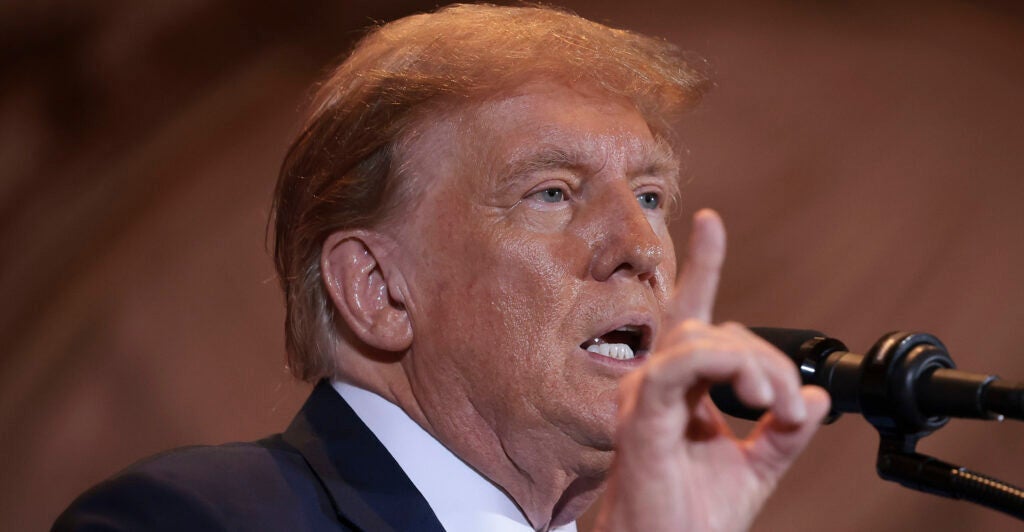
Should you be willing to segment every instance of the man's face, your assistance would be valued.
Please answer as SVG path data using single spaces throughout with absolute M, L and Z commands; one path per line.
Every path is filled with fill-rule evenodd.
M 668 149 L 654 138 L 642 116 L 624 101 L 554 83 L 532 83 L 519 90 L 424 125 L 404 153 L 408 174 L 420 192 L 408 216 L 396 223 L 408 293 L 405 299 L 415 331 L 411 354 L 402 361 L 420 409 L 442 441 L 472 441 L 472 446 L 499 443 L 513 461 L 553 460 L 567 467 L 599 470 L 609 465 L 618 378 L 641 362 L 651 344 L 675 277 L 675 256 L 667 225 L 667 207 L 676 186 L 676 164 Z M 638 356 L 629 361 L 627 349 L 612 344 L 627 344 Z

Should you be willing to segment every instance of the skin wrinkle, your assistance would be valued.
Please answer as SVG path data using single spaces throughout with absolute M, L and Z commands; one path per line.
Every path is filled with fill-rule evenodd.
M 549 171 L 554 172 L 561 170 L 572 175 L 579 174 L 594 175 L 600 173 L 610 161 L 604 160 L 599 167 L 591 167 L 585 162 L 590 152 L 600 145 L 601 140 L 589 135 L 581 139 L 567 139 L 556 127 L 539 127 L 538 136 L 542 140 L 535 145 L 523 146 L 511 155 L 505 167 L 494 174 L 499 196 L 516 186 L 518 182 L 529 179 L 531 175 Z M 625 137 L 616 141 L 630 144 L 635 156 L 633 161 L 615 161 L 628 164 L 627 177 L 633 182 L 655 181 L 666 189 L 662 195 L 669 211 L 679 195 L 678 179 L 680 170 L 679 164 L 668 142 L 658 137 L 653 145 L 630 137 Z M 604 154 L 607 158 L 613 154 Z
M 609 98 L 628 100 L 655 132 L 674 139 L 671 123 L 699 100 L 708 84 L 694 60 L 666 41 L 609 28 L 546 8 L 504 8 L 492 6 L 451 6 L 433 14 L 410 17 L 370 30 L 347 59 L 322 82 L 311 105 L 313 110 L 283 163 L 275 208 L 275 259 L 284 288 L 289 295 L 286 334 L 294 374 L 309 381 L 344 369 L 336 366 L 331 353 L 315 347 L 321 340 L 336 341 L 329 319 L 318 326 L 308 327 L 314 313 L 321 312 L 322 296 L 317 276 L 289 280 L 311 260 L 322 233 L 336 227 L 373 226 L 404 214 L 404 208 L 382 213 L 378 203 L 367 197 L 381 183 L 389 207 L 405 206 L 405 189 L 431 185 L 401 187 L 415 180 L 400 179 L 395 183 L 398 156 L 391 147 L 406 134 L 413 123 L 512 94 L 533 80 L 545 79 L 570 85 L 589 85 Z M 590 43 L 581 49 L 561 41 Z M 324 203 L 309 200 L 315 190 Z
M 667 200 L 675 175 L 635 177 L 651 167 L 664 169 L 664 149 L 632 105 L 595 92 L 548 83 L 535 83 L 507 96 L 461 110 L 461 117 L 423 124 L 404 150 L 403 170 L 415 171 L 422 186 L 416 207 L 387 229 L 396 242 L 395 259 L 407 282 L 406 307 L 414 333 L 412 348 L 400 362 L 407 388 L 393 387 L 397 402 L 435 437 L 513 497 L 535 527 L 565 521 L 596 498 L 599 480 L 610 466 L 618 378 L 626 371 L 592 361 L 578 346 L 623 313 L 641 313 L 655 323 L 665 307 L 676 268 L 664 210 L 646 210 L 637 202 L 635 190 L 658 190 Z M 529 196 L 535 189 L 528 180 L 503 192 L 497 178 L 515 156 L 538 146 L 556 146 L 582 163 L 580 199 L 551 205 Z M 525 175 L 543 184 L 549 176 Z M 647 282 L 635 277 L 652 269 Z
M 439 431 L 431 427 L 438 427 L 451 421 L 452 417 L 445 415 L 438 418 L 425 413 L 430 410 L 424 410 L 416 397 L 416 390 L 413 390 L 413 397 L 417 404 L 416 415 L 410 414 L 414 419 L 418 417 L 427 419 L 429 423 L 425 428 L 436 437 L 438 437 L 438 432 L 443 433 L 448 431 L 443 430 Z M 486 446 L 496 445 L 500 447 L 509 463 L 517 467 L 517 471 L 530 483 L 534 482 L 528 470 L 518 468 L 515 461 L 511 459 L 500 438 L 495 437 L 493 440 L 485 441 L 480 441 L 479 445 Z M 472 396 L 466 396 L 466 400 L 471 407 L 470 412 L 479 412 L 479 409 L 475 403 Z M 473 463 L 465 462 L 471 467 L 479 473 L 486 477 L 486 473 L 479 470 Z M 492 481 L 490 482 L 503 491 L 506 489 Z M 396 396 L 397 389 L 391 388 L 392 396 Z M 449 428 L 448 430 L 461 430 L 458 426 Z M 466 434 L 467 437 L 477 436 L 476 433 Z M 444 447 L 447 447 L 455 453 L 446 443 Z M 512 500 L 519 506 L 519 501 Z M 455 375 L 456 378 L 462 378 L 458 375 Z M 444 441 L 439 439 L 443 445 Z
M 515 154 L 497 181 L 500 183 L 514 179 L 526 179 L 520 175 L 549 170 L 566 170 L 576 173 L 584 173 L 589 176 L 600 173 L 608 166 L 610 153 L 604 151 L 604 158 L 598 167 L 588 169 L 587 159 L 594 159 L 586 154 L 601 150 L 599 141 L 595 135 L 586 135 L 584 139 L 565 150 L 558 145 L 542 143 L 540 147 L 525 145 L 521 151 L 527 153 L 525 157 Z M 629 171 L 628 176 L 649 173 L 655 168 L 669 174 L 667 167 L 678 168 L 678 166 L 666 164 L 663 159 L 672 155 L 661 151 L 655 156 L 647 157 L 649 153 L 657 152 L 662 145 L 652 148 L 631 136 L 624 135 L 620 138 L 615 138 L 615 142 L 627 144 L 633 149 L 645 154 L 639 160 L 650 161 L 641 171 Z M 534 409 L 536 414 L 545 419 L 551 429 L 565 433 L 559 426 L 559 420 L 551 417 L 528 401 L 523 401 L 523 407 Z M 519 291 L 517 286 L 513 284 L 508 290 L 511 299 L 520 303 L 519 308 L 528 308 L 531 303 L 515 296 Z M 544 138 L 560 134 L 557 128 L 542 128 Z M 581 444 L 587 443 L 584 439 L 571 433 L 564 434 Z M 511 330 L 518 329 L 519 323 L 506 323 L 506 327 Z M 551 263 L 550 269 L 555 270 L 558 265 Z M 578 274 L 583 277 L 590 272 L 585 271 Z M 612 450 L 609 445 L 603 450 Z M 617 161 L 623 166 L 625 161 Z M 580 238 L 591 240 L 596 238 Z M 546 272 L 546 276 L 554 272 Z
M 511 87 L 500 95 L 478 85 L 463 99 L 448 98 L 448 109 L 407 120 L 386 121 L 407 143 L 360 166 L 368 178 L 389 170 L 387 191 L 406 193 L 416 202 L 400 202 L 386 230 L 400 249 L 382 268 L 406 305 L 383 308 L 384 325 L 369 345 L 407 345 L 390 361 L 348 352 L 358 362 L 341 366 L 363 378 L 369 390 L 392 389 L 392 399 L 440 442 L 510 496 L 535 528 L 565 524 L 594 502 L 608 473 L 608 492 L 597 524 L 604 530 L 671 530 L 681 524 L 745 527 L 775 481 L 752 474 L 750 460 L 774 459 L 783 470 L 812 434 L 814 419 L 797 433 L 768 425 L 757 446 L 737 446 L 720 420 L 695 405 L 708 380 L 733 378 L 741 400 L 750 400 L 765 376 L 779 402 L 766 420 L 800 421 L 788 404 L 800 399 L 791 365 L 779 369 L 766 357 L 754 366 L 736 329 L 709 325 L 725 241 L 720 219 L 710 210 L 696 214 L 690 248 L 699 259 L 687 263 L 672 306 L 679 314 L 662 323 L 676 275 L 674 250 L 667 226 L 668 213 L 678 192 L 678 167 L 661 137 L 672 139 L 662 109 L 696 95 L 663 80 L 648 87 L 635 86 L 635 76 L 625 76 L 624 83 L 574 82 L 590 76 L 540 80 L 547 71 L 538 68 L 528 84 L 512 84 L 500 70 L 487 78 L 495 86 Z M 647 359 L 615 360 L 584 351 L 578 343 L 623 325 L 649 326 L 655 345 L 660 327 L 668 338 L 698 335 L 690 341 L 668 341 Z M 508 182 L 498 182 L 515 154 L 525 162 Z M 681 69 L 656 61 L 653 69 L 675 74 L 684 82 Z M 701 325 L 687 334 L 677 330 L 682 319 Z M 648 192 L 661 194 L 663 207 L 653 209 Z M 817 419 L 828 409 L 818 390 Z M 645 53 L 642 63 L 669 54 Z M 425 93 L 434 104 L 446 98 Z M 618 465 L 612 469 L 613 442 Z

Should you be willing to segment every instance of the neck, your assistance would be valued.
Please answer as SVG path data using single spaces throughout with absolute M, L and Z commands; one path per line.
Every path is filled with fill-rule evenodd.
M 461 401 L 461 409 L 450 403 L 440 415 L 430 416 L 411 392 L 398 393 L 392 388 L 392 396 L 387 398 L 395 402 L 436 439 L 507 494 L 517 505 L 535 530 L 544 530 L 574 522 L 598 498 L 603 488 L 603 480 L 611 459 L 611 453 L 597 451 L 569 443 L 575 450 L 571 453 L 555 453 L 552 449 L 566 449 L 566 436 L 549 430 L 520 430 L 501 435 L 468 401 Z M 571 464 L 564 463 L 558 459 L 565 454 L 571 456 Z
M 604 477 L 610 466 L 612 452 L 605 450 L 595 450 L 572 441 L 568 436 L 549 426 L 535 424 L 534 428 L 503 431 L 476 408 L 468 397 L 463 396 L 454 401 L 450 393 L 441 404 L 427 393 L 417 394 L 404 373 L 397 370 L 400 364 L 383 364 L 374 371 L 346 371 L 341 380 L 374 392 L 401 408 L 426 431 L 509 496 L 520 509 L 533 528 L 543 530 L 573 522 L 590 507 L 602 491 Z M 357 366 L 342 363 L 341 367 L 351 370 Z

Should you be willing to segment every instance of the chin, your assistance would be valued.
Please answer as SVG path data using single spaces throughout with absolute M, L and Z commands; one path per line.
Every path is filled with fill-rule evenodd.
M 557 512 L 552 517 L 551 525 L 555 527 L 564 525 L 574 521 L 580 521 L 591 508 L 604 492 L 605 484 L 603 479 L 599 480 L 580 478 L 568 488 L 559 502 Z
M 579 461 L 576 473 L 582 478 L 586 478 L 595 479 L 603 482 L 611 470 L 614 459 L 614 450 L 591 450 L 584 453 L 579 457 Z
M 615 412 L 613 407 L 609 414 L 590 418 L 591 423 L 587 425 L 585 430 L 574 438 L 579 445 L 570 458 L 573 464 L 572 470 L 581 477 L 603 479 L 611 468 L 614 457 L 614 440 Z

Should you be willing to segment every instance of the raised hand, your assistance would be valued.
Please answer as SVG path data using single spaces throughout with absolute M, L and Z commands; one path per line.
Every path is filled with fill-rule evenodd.
M 796 368 L 781 352 L 736 322 L 713 325 L 711 320 L 721 265 L 725 255 L 725 231 L 718 214 L 704 209 L 695 215 L 688 256 L 680 275 L 675 296 L 648 362 L 621 380 L 616 438 L 616 458 L 598 520 L 598 529 L 612 531 L 712 530 L 729 531 L 747 529 L 778 481 L 811 438 L 830 406 L 825 390 L 809 386 L 801 388 Z M 769 409 L 745 440 L 735 437 L 706 393 L 711 383 L 731 382 L 739 398 L 750 406 Z

